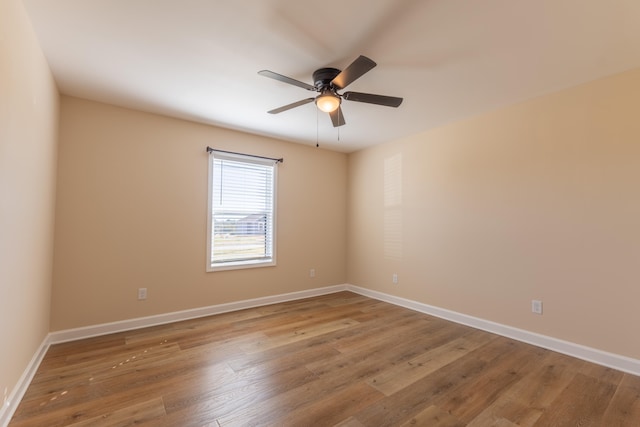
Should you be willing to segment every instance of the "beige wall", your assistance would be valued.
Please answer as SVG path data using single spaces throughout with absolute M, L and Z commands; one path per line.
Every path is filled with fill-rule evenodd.
M 49 317 L 53 240 L 58 101 L 57 89 L 21 2 L 17 0 L 1 0 L 0 5 L 0 404 L 3 400 L 5 388 L 11 392 L 49 330 Z
M 58 188 L 52 320 L 53 331 L 315 288 L 346 283 L 346 219 L 347 156 L 343 154 L 130 110 L 63 96 L 61 106 Z M 205 150 L 207 145 L 221 149 L 274 157 L 285 157 L 278 171 L 277 267 L 205 273 L 208 156 Z M 148 300 L 137 301 L 137 287 L 148 287 Z M 316 268 L 316 278 L 309 278 L 309 268 Z
M 634 70 L 350 155 L 349 160 L 348 281 L 353 284 L 630 357 L 640 358 L 640 340 L 636 339 L 640 319 L 640 127 L 640 70 Z M 541 317 L 531 313 L 531 299 L 544 301 L 544 313 Z M 392 273 L 398 273 L 399 284 L 392 284 Z

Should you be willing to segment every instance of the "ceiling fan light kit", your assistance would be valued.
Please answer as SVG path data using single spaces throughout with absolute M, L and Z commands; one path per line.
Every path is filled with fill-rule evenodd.
M 341 98 L 330 90 L 325 90 L 314 100 L 317 106 L 322 112 L 330 113 L 334 111 L 340 107 L 341 102 Z
M 329 114 L 335 128 L 346 124 L 340 105 L 342 99 L 397 108 L 402 103 L 403 98 L 356 92 L 346 92 L 342 94 L 338 92 L 359 78 L 377 65 L 373 60 L 361 55 L 346 68 L 342 70 L 334 68 L 320 68 L 313 73 L 314 86 L 268 70 L 259 71 L 258 74 L 311 91 L 320 92 L 316 98 L 309 98 L 299 101 L 268 111 L 269 114 L 277 114 L 314 101 L 318 109 Z

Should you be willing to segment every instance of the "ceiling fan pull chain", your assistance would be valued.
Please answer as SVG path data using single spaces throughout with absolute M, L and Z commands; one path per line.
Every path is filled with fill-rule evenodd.
M 317 108 L 316 111 L 316 147 L 319 148 L 319 113 Z
M 340 109 L 339 111 L 338 109 L 338 114 L 340 114 L 340 118 L 339 120 L 340 122 L 344 122 L 344 116 L 342 114 L 342 109 Z M 340 126 L 338 126 L 338 142 L 340 142 Z

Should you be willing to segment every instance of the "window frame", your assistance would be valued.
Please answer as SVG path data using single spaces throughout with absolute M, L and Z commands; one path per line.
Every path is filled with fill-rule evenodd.
M 208 198 L 207 221 L 207 228 L 206 271 L 211 272 L 276 266 L 276 259 L 277 247 L 276 243 L 277 229 L 277 193 L 278 171 L 277 162 L 272 159 L 269 159 L 247 155 L 232 153 L 211 151 L 209 155 L 208 178 Z M 215 159 L 222 160 L 229 160 L 262 165 L 269 165 L 273 167 L 272 209 L 271 256 L 270 260 L 243 260 L 229 261 L 215 264 L 212 260 L 213 254 L 213 213 L 214 165 Z

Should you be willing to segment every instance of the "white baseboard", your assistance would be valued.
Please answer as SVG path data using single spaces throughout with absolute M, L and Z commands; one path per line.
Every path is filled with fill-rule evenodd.
M 513 339 L 574 357 L 635 375 L 640 377 L 640 360 L 619 355 L 547 336 L 505 325 L 414 301 L 380 292 L 352 285 L 346 285 L 347 290 L 369 297 L 427 314 Z
M 54 344 L 131 330 L 213 315 L 245 309 L 328 294 L 346 290 L 348 285 L 337 285 L 326 287 L 257 298 L 181 311 L 102 324 L 59 331 L 50 333 L 50 343 Z
M 510 338 L 635 375 L 640 376 L 640 360 L 615 354 L 546 336 L 422 303 L 380 292 L 348 284 L 344 284 L 252 299 L 145 317 L 54 332 L 50 333 L 43 341 L 9 397 L 9 404 L 0 408 L 0 426 L 6 427 L 28 387 L 50 345 L 60 343 L 169 323 L 261 306 L 334 293 L 346 290 L 365 296 L 454 322 Z
M 0 426 L 7 427 L 10 421 L 33 378 L 50 345 L 48 334 L 36 351 L 14 388 L 9 395 L 7 400 L 4 405 L 0 408 Z

